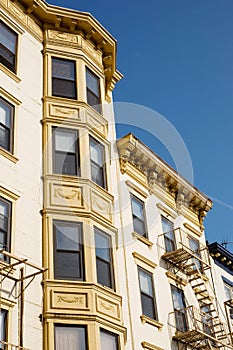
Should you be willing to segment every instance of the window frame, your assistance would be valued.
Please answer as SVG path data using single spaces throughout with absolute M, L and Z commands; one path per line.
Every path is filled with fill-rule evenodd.
M 132 193 L 130 197 L 131 205 L 132 218 L 133 224 L 133 231 L 139 235 L 147 239 L 148 239 L 148 234 L 147 225 L 145 209 L 145 202 L 143 201 L 133 194 Z M 143 220 L 138 217 L 139 216 L 134 215 L 133 210 L 133 206 L 132 201 L 135 200 L 141 204 L 142 206 Z M 139 221 L 143 223 L 144 231 L 144 233 L 143 234 L 135 230 L 135 225 L 134 220 L 135 218 L 139 220 Z
M 94 233 L 95 245 L 95 249 L 96 269 L 96 275 L 97 283 L 105 287 L 107 287 L 115 291 L 115 283 L 114 264 L 113 258 L 112 243 L 112 236 L 108 234 L 100 229 L 96 227 L 94 227 Z M 109 261 L 107 261 L 102 258 L 97 256 L 96 247 L 96 234 L 97 234 L 104 237 L 104 238 L 107 237 L 108 241 L 108 248 L 107 248 L 109 252 Z M 103 262 L 108 264 L 109 270 L 109 276 L 110 286 L 104 284 L 99 281 L 98 276 L 98 270 L 97 261 L 100 260 Z
M 86 84 L 86 100 L 88 105 L 100 114 L 102 114 L 102 108 L 101 95 L 100 78 L 100 77 L 93 72 L 90 68 L 86 66 L 85 72 Z M 91 75 L 98 80 L 98 88 L 99 96 L 94 93 L 88 86 L 87 79 L 87 74 L 89 74 Z M 98 103 L 92 104 L 90 103 L 89 94 L 93 95 L 98 101 Z
M 70 128 L 61 127 L 57 126 L 53 126 L 52 129 L 52 139 L 53 143 L 52 148 L 53 155 L 52 160 L 52 170 L 53 174 L 65 175 L 70 176 L 80 176 L 80 154 L 79 135 L 79 130 Z M 75 133 L 76 135 L 76 139 L 75 152 L 70 152 L 56 151 L 56 132 L 57 130 L 68 134 Z M 67 172 L 63 172 L 63 167 L 61 172 L 57 172 L 56 169 L 56 152 L 58 153 L 62 153 L 74 155 L 76 164 L 75 170 L 75 174 L 71 174 Z
M 108 186 L 107 180 L 106 165 L 106 156 L 105 145 L 99 141 L 94 137 L 91 135 L 89 135 L 89 143 L 90 161 L 90 168 L 91 180 L 96 184 L 102 188 L 106 190 L 107 190 Z M 96 146 L 100 146 L 102 147 L 102 151 L 103 163 L 101 166 L 91 159 L 91 141 L 92 141 L 98 145 Z M 98 172 L 101 168 L 102 175 L 102 179 L 103 185 L 102 185 L 95 181 L 93 176 L 92 169 L 92 165 L 94 165 L 97 169 L 98 167 Z
M 77 65 L 76 60 L 69 59 L 61 57 L 56 56 L 52 56 L 51 59 L 51 96 L 62 98 L 65 98 L 71 100 L 77 100 Z M 58 78 L 53 76 L 53 60 L 61 61 L 66 62 L 71 62 L 73 63 L 74 71 L 74 79 L 66 79 Z M 60 81 L 66 82 L 64 81 L 72 82 L 74 87 L 74 95 L 71 97 L 64 94 L 56 93 L 54 91 L 54 79 L 58 79 Z
M 8 147 L 6 148 L 0 145 L 0 148 L 12 154 L 13 154 L 14 146 L 14 128 L 15 110 L 15 106 L 0 95 L 0 104 L 5 105 L 8 109 L 9 107 L 10 119 L 10 127 L 8 127 L 0 122 L 0 128 L 2 124 L 4 126 L 2 127 L 9 130 L 9 134 Z
M 179 288 L 176 286 L 172 284 L 170 285 L 171 289 L 171 294 L 173 307 L 175 319 L 175 323 L 177 331 L 186 332 L 188 331 L 189 327 L 187 312 L 187 307 L 186 303 L 185 296 L 183 289 Z M 175 294 L 172 292 L 176 292 L 180 294 L 182 299 L 183 307 L 178 309 L 175 308 L 173 295 Z M 181 316 L 182 322 L 182 329 L 179 329 L 177 324 L 178 324 L 179 321 L 177 320 L 180 320 L 180 316 Z
M 101 334 L 103 334 L 104 333 L 109 335 L 115 338 L 115 340 L 116 350 L 119 350 L 120 341 L 119 336 L 119 334 L 114 333 L 103 328 L 100 328 L 100 346 L 101 350 L 103 350 L 102 347 L 101 338 Z
M 3 51 L 6 52 L 13 54 L 14 61 L 11 68 L 9 65 L 9 64 L 3 63 L 4 61 L 4 59 L 2 55 L 0 55 L 0 63 L 11 72 L 14 74 L 18 73 L 17 72 L 18 50 L 18 45 L 19 37 L 18 33 L 14 30 L 7 24 L 2 20 L 0 18 L 0 22 L 7 30 L 8 31 L 15 35 L 15 48 L 14 52 L 11 51 L 6 47 L 2 44 L 0 42 L 0 48 L 1 46 L 3 47 Z M 7 62 L 9 63 L 10 62 L 6 60 L 6 62 Z
M 153 320 L 158 321 L 158 314 L 157 305 L 156 301 L 154 284 L 153 273 L 150 272 L 138 265 L 137 267 L 138 271 L 138 275 L 139 287 L 141 303 L 142 315 L 148 317 Z M 146 294 L 146 293 L 142 291 L 141 287 L 140 278 L 140 271 L 147 274 L 150 278 L 152 293 L 153 295 Z M 143 305 L 143 299 L 142 297 L 143 295 L 150 298 L 153 303 L 153 317 L 152 317 L 143 311 L 145 311 L 145 307 Z
M 54 326 L 54 350 L 56 350 L 56 329 L 60 327 L 67 328 L 79 328 L 84 329 L 85 340 L 85 344 L 86 350 L 88 350 L 89 349 L 88 344 L 88 332 L 87 325 L 73 324 L 59 323 L 55 323 Z
M 177 245 L 176 240 L 174 229 L 174 222 L 170 220 L 165 216 L 162 214 L 161 214 L 162 232 L 163 232 L 164 240 L 164 245 L 166 252 L 169 252 L 174 251 L 177 249 Z M 165 232 L 163 228 L 164 228 L 163 223 L 163 221 L 167 221 L 167 222 L 171 223 L 172 227 L 172 230 L 170 231 Z M 170 235 L 168 237 L 168 234 L 172 234 Z
M 8 342 L 8 325 L 9 311 L 7 309 L 1 308 L 0 311 L 1 314 L 3 310 L 5 315 L 4 318 L 4 333 L 3 338 L 5 339 L 1 339 L 2 328 L 1 330 L 0 328 L 0 341 L 5 342 L 3 343 L 0 342 L 0 350 L 4 350 L 5 348 L 5 344 L 3 344 Z M 1 325 L 2 327 L 2 322 Z
M 7 228 L 6 232 L 3 228 L 0 228 L 0 232 L 2 232 L 5 237 L 6 244 L 3 245 L 4 249 L 5 250 L 9 252 L 11 251 L 11 238 L 12 220 L 12 202 L 6 199 L 0 195 L 0 202 L 1 202 L 6 205 L 7 205 L 8 214 L 7 221 Z M 7 262 L 9 261 L 9 258 L 5 256 L 3 260 Z M 0 259 L 1 261 L 1 257 Z
M 53 265 L 54 279 L 56 280 L 81 281 L 85 281 L 85 258 L 84 251 L 83 230 L 83 223 L 81 222 L 72 221 L 55 219 L 52 224 L 53 224 L 53 247 L 54 251 L 53 256 Z M 79 251 L 75 250 L 61 249 L 57 249 L 56 232 L 56 223 L 66 226 L 75 226 L 79 227 L 80 231 L 80 239 L 79 246 L 80 244 L 80 249 Z M 68 252 L 79 254 L 80 268 L 80 278 L 75 277 L 71 278 L 66 276 L 60 276 L 57 271 L 57 254 L 58 250 L 63 252 L 70 253 Z

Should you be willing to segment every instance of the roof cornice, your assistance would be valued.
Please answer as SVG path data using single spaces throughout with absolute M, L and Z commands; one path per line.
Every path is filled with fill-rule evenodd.
M 173 197 L 174 197 L 178 211 L 179 211 L 179 206 L 184 205 L 190 209 L 198 215 L 201 229 L 203 229 L 203 220 L 207 213 L 212 207 L 212 201 L 178 173 L 169 165 L 139 140 L 132 134 L 129 134 L 117 141 L 117 146 L 119 151 L 120 167 L 122 173 L 126 172 L 127 163 L 129 163 L 142 172 L 146 176 L 151 195 L 155 186 L 159 186 Z

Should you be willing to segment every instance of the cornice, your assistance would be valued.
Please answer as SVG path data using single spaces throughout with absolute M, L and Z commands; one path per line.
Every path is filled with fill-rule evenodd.
M 42 30 L 52 29 L 60 32 L 61 33 L 80 34 L 85 39 L 93 44 L 96 50 L 102 52 L 102 62 L 106 79 L 106 88 L 111 92 L 116 84 L 123 76 L 116 68 L 116 57 L 117 43 L 114 37 L 89 13 L 77 11 L 78 10 L 69 9 L 51 5 L 42 0 L 22 0 L 18 1 L 13 1 L 15 6 L 19 5 L 21 8 L 23 5 L 25 14 L 35 21 L 36 25 L 40 25 Z M 2 0 L 6 2 L 11 0 Z
M 199 220 L 200 228 L 203 232 L 203 221 L 208 212 L 212 207 L 212 201 L 190 183 L 186 180 L 164 161 L 132 134 L 129 134 L 117 141 L 117 144 L 119 153 L 120 167 L 121 171 L 123 174 L 127 172 L 127 164 L 129 164 L 146 176 L 150 194 L 156 193 L 158 187 L 167 193 L 172 199 L 173 197 L 176 207 L 176 212 L 180 214 L 184 213 L 186 207 L 187 208 L 196 214 Z

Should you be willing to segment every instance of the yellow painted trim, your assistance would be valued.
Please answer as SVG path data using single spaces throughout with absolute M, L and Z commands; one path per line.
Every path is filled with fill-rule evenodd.
M 185 286 L 188 284 L 188 281 L 185 279 L 181 277 L 176 274 L 173 273 L 169 271 L 167 271 L 166 274 L 167 278 L 168 276 L 169 282 L 175 282 L 177 284 Z
M 135 232 L 132 233 L 133 238 L 138 240 L 143 243 L 147 245 L 149 249 L 152 249 L 153 244 L 154 243 L 150 241 L 146 238 L 139 234 Z
M 0 147 L 0 155 L 4 156 L 5 158 L 13 162 L 13 163 L 17 163 L 19 160 L 19 159 L 9 152 L 4 149 Z
M 12 104 L 17 105 L 19 105 L 23 103 L 14 96 L 4 89 L 5 88 L 0 87 L 0 93 L 5 99 L 9 100 Z
M 143 315 L 140 316 L 142 324 L 146 324 L 147 323 L 158 328 L 161 332 L 163 325 L 163 324 L 155 320 L 150 318 L 150 317 Z
M 201 237 L 203 233 L 204 232 L 200 232 L 202 231 L 196 229 L 188 223 L 186 222 L 182 225 L 187 229 L 191 231 L 191 232 L 195 234 L 199 237 Z
M 8 189 L 4 188 L 5 187 L 0 186 L 0 195 L 9 200 L 12 202 L 12 201 L 15 202 L 19 197 L 19 195 L 13 192 Z
M 21 79 L 14 73 L 6 67 L 1 63 L 0 64 L 0 70 L 6 74 L 17 83 L 20 83 L 21 81 Z
M 132 254 L 134 258 L 137 265 L 140 265 L 142 263 L 146 264 L 149 268 L 155 269 L 157 266 L 158 265 L 154 262 L 150 260 L 144 256 L 136 252 L 133 252 Z
M 144 349 L 149 350 L 164 350 L 164 349 L 150 343 L 143 341 L 141 344 Z
M 177 216 L 177 213 L 176 213 L 169 209 L 161 203 L 157 203 L 156 205 L 158 209 L 162 211 L 163 213 L 160 214 L 166 213 L 165 214 L 173 218 L 174 220 Z
M 149 192 L 147 191 L 142 190 L 138 185 L 129 180 L 126 180 L 125 182 L 128 187 L 134 191 L 136 195 L 139 194 L 140 194 L 141 198 L 142 196 L 144 201 L 149 195 Z M 133 192 L 131 191 L 130 191 L 131 193 Z

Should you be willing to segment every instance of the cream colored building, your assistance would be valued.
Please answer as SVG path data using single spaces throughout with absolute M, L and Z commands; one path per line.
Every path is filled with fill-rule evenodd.
M 131 134 L 116 142 L 112 95 L 113 86 L 122 78 L 116 67 L 116 41 L 90 14 L 49 5 L 41 0 L 0 0 L 0 154 L 1 158 L 0 185 L 0 238 L 1 316 L 0 349 L 63 350 L 114 350 L 233 349 L 222 318 L 215 304 L 209 255 L 205 243 L 203 220 L 212 205 L 208 198 L 179 175 L 167 164 Z

